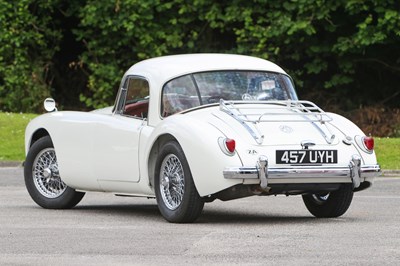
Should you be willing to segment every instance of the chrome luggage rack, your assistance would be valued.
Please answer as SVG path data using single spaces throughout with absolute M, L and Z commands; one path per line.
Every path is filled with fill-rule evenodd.
M 332 121 L 331 117 L 315 104 L 309 101 L 239 101 L 225 101 L 221 98 L 220 103 L 220 110 L 230 115 L 244 126 L 249 132 L 258 144 L 262 144 L 264 137 L 259 131 L 256 125 L 261 122 L 310 122 L 324 137 L 328 144 L 332 143 L 335 137 L 326 126 L 326 122 Z M 324 125 L 324 129 L 317 124 Z M 260 113 L 254 111 L 255 109 L 260 111 Z M 259 105 L 255 108 L 253 104 Z

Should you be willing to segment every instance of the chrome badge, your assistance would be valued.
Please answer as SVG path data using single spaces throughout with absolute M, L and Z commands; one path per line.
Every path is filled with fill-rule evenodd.
M 252 150 L 250 149 L 245 151 L 247 152 L 247 153 L 251 155 L 256 155 L 258 152 L 256 150 Z
M 278 127 L 280 128 L 279 129 L 283 132 L 288 134 L 293 132 L 293 129 L 290 127 L 286 125 L 282 125 Z

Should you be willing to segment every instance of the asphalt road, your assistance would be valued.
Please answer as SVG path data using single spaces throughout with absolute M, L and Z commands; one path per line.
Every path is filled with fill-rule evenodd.
M 312 217 L 305 208 L 300 197 L 253 197 L 227 202 L 216 201 L 205 205 L 201 218 L 194 224 L 169 224 L 162 218 L 153 199 L 129 198 L 116 197 L 110 194 L 87 193 L 83 200 L 76 208 L 69 210 L 45 210 L 35 205 L 24 188 L 22 168 L 0 168 L 0 265 L 190 265 L 348 265 L 400 265 L 400 178 L 379 178 L 372 189 L 356 194 L 348 212 L 340 218 L 330 219 L 317 219 Z

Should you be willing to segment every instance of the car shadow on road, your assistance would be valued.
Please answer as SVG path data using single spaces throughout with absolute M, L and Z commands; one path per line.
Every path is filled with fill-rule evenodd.
M 332 222 L 344 221 L 348 222 L 354 220 L 354 219 L 350 217 L 328 218 L 320 219 L 321 218 L 316 218 L 310 215 L 297 215 L 281 213 L 264 213 L 238 212 L 215 210 L 206 210 L 200 217 L 196 223 L 217 224 L 234 224 L 232 223 L 239 224 L 288 224 L 307 223 L 312 222 L 313 224 L 324 223 L 324 224 Z
M 353 217 L 345 217 L 325 219 L 319 219 L 309 215 L 296 215 L 283 213 L 252 213 L 248 211 L 244 212 L 228 210 L 230 211 L 207 209 L 201 215 L 195 223 L 198 224 L 287 224 L 310 223 L 316 224 L 321 223 L 326 224 L 332 222 L 338 223 L 338 221 L 349 222 L 355 221 Z M 84 205 L 75 207 L 73 211 L 78 211 L 83 213 L 101 215 L 119 217 L 123 218 L 132 217 L 132 219 L 148 220 L 164 222 L 165 221 L 159 211 L 157 205 L 149 204 L 128 204 L 126 205 Z
M 153 204 L 130 204 L 124 205 L 120 204 L 118 205 L 79 205 L 73 208 L 74 211 L 79 211 L 83 213 L 95 213 L 101 215 L 126 216 L 152 218 L 158 217 L 162 218 L 157 206 Z

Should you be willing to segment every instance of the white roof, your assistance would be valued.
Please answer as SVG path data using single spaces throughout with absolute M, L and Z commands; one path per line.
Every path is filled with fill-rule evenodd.
M 124 75 L 140 75 L 151 76 L 160 81 L 166 81 L 172 78 L 190 73 L 206 71 L 221 70 L 251 70 L 268 71 L 286 74 L 284 70 L 277 65 L 267 60 L 249 56 L 226 54 L 188 54 L 184 55 L 175 55 L 159 57 L 146 60 L 134 64 Z

